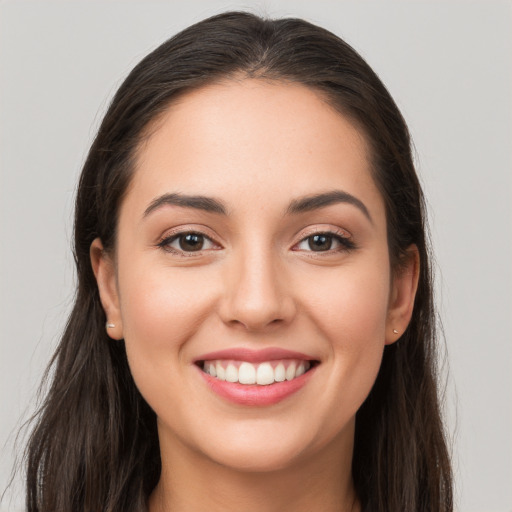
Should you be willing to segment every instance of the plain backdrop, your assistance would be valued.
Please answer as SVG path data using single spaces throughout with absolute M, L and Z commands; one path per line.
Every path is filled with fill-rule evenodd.
M 126 74 L 144 55 L 182 28 L 207 16 L 231 9 L 248 9 L 260 15 L 303 17 L 342 36 L 366 58 L 388 87 L 408 121 L 415 143 L 418 169 L 429 201 L 430 220 L 437 261 L 437 296 L 444 324 L 449 371 L 446 404 L 448 431 L 452 438 L 458 510 L 464 512 L 512 512 L 512 503 L 512 133 L 512 3 L 487 1 L 476 2 L 302 1 L 231 2 L 222 0 L 164 2 L 92 1 L 22 1 L 0 2 L 0 490 L 6 488 L 16 453 L 21 454 L 22 442 L 15 446 L 16 431 L 33 410 L 35 394 L 45 366 L 57 342 L 73 297 L 74 270 L 71 249 L 73 199 L 77 178 L 90 142 L 111 96 Z M 23 497 L 19 475 L 0 506 L 2 512 L 22 510 Z

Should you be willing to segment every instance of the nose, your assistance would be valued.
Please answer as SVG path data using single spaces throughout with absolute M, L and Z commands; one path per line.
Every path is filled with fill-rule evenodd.
M 227 324 L 233 326 L 240 326 L 251 332 L 267 331 L 281 325 L 288 325 L 292 320 L 296 311 L 291 285 L 283 269 L 282 265 L 271 251 L 260 248 L 249 253 L 241 254 L 228 264 L 226 269 L 227 275 L 225 280 L 226 286 L 220 309 L 221 318 Z

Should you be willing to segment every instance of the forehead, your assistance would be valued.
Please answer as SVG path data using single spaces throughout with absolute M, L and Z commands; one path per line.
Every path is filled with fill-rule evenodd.
M 198 193 L 223 197 L 235 207 L 243 208 L 253 201 L 276 204 L 292 197 L 340 188 L 348 192 L 365 196 L 366 201 L 383 203 L 371 176 L 367 144 L 364 136 L 350 120 L 331 107 L 319 93 L 299 84 L 246 79 L 227 81 L 203 87 L 183 95 L 153 124 L 138 149 L 135 173 L 127 197 L 132 204 L 141 201 L 139 208 L 144 208 L 153 197 L 164 192 Z

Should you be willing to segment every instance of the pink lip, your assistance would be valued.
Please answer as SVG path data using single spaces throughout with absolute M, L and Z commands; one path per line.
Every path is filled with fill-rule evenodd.
M 219 380 L 202 371 L 199 367 L 196 368 L 211 390 L 220 396 L 236 404 L 248 406 L 267 406 L 275 404 L 294 394 L 307 384 L 317 367 L 314 367 L 302 375 L 290 381 L 278 382 L 266 386 L 258 385 L 246 385 Z
M 253 363 L 284 359 L 293 359 L 314 360 L 314 358 L 305 354 L 278 348 L 273 348 L 272 347 L 259 350 L 255 350 L 244 348 L 236 348 L 228 349 L 212 352 L 202 355 L 194 360 L 194 362 L 213 360 L 236 360 L 245 361 Z

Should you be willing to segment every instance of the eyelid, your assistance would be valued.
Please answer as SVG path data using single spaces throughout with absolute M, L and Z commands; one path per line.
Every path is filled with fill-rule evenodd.
M 318 226 L 306 228 L 300 235 L 300 240 L 298 241 L 303 241 L 304 239 L 317 234 L 321 234 L 336 235 L 342 238 L 347 239 L 352 239 L 352 235 L 347 230 L 338 227 L 328 226 L 323 227 L 316 225 Z
M 187 224 L 178 226 L 165 230 L 163 234 L 159 236 L 159 242 L 170 238 L 177 235 L 193 233 L 200 234 L 214 242 L 218 245 L 221 245 L 221 243 L 216 241 L 219 237 L 215 234 L 212 233 L 210 229 L 205 226 L 197 224 Z

